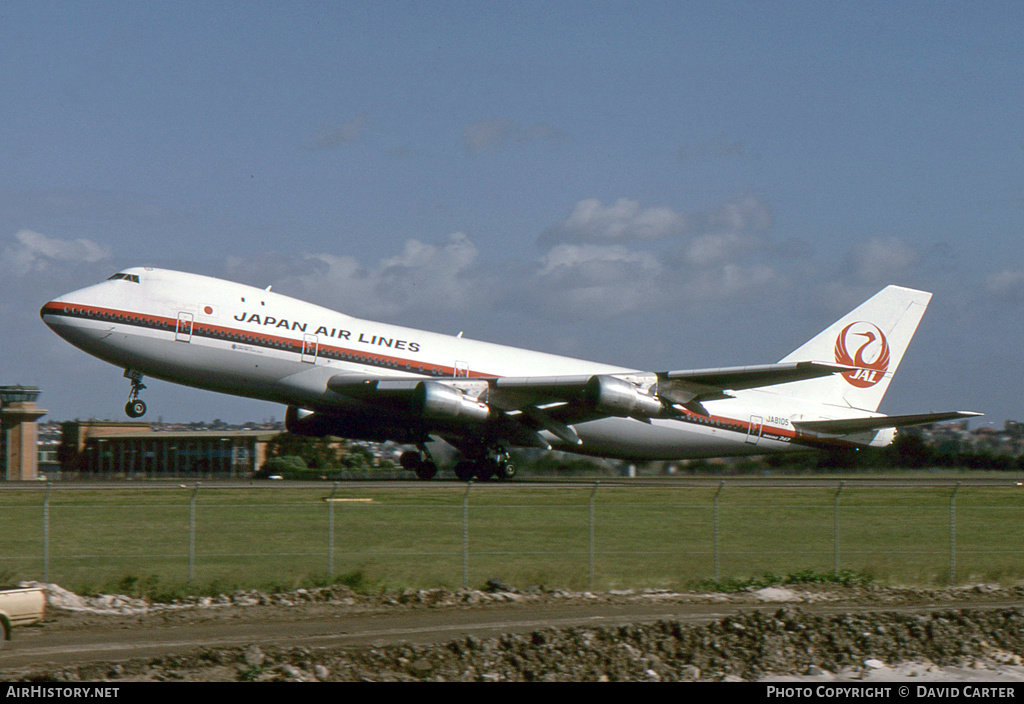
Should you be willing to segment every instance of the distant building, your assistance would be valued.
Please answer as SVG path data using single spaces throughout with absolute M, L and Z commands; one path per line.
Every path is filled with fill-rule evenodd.
M 35 402 L 41 392 L 37 387 L 15 386 L 0 386 L 0 477 L 4 480 L 34 480 L 38 478 L 38 419 L 47 414 L 46 410 L 37 408 Z
M 85 474 L 153 477 L 168 476 L 175 477 L 213 475 L 235 478 L 249 477 L 265 463 L 268 443 L 279 435 L 280 431 L 242 430 L 158 431 L 148 424 L 136 422 L 87 421 L 64 424 L 62 463 L 64 470 L 74 469 Z

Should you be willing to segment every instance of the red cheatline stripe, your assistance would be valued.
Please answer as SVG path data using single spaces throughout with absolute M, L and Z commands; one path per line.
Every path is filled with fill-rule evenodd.
M 97 320 L 151 329 L 175 332 L 179 319 L 78 304 L 50 302 L 44 306 L 41 314 Z M 421 373 L 445 376 L 455 376 L 455 367 L 425 363 L 416 360 L 382 354 L 365 350 L 340 347 L 326 344 L 318 337 L 318 355 L 329 356 L 392 368 L 404 368 L 413 373 Z M 191 335 L 278 349 L 284 349 L 301 353 L 304 340 L 293 338 L 269 335 L 240 329 L 193 321 Z M 494 377 L 494 375 L 471 371 L 466 375 L 470 378 Z

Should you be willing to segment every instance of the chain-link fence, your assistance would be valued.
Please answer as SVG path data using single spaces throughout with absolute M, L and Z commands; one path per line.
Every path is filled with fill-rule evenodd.
M 94 488 L 57 484 L 0 491 L 0 583 L 30 579 L 60 583 L 73 588 L 94 587 L 129 576 L 234 587 L 297 584 L 310 579 L 352 578 L 387 587 L 479 586 L 493 579 L 523 588 L 533 585 L 579 589 L 684 588 L 706 580 L 746 579 L 765 575 L 860 573 L 885 582 L 939 585 L 1024 578 L 1024 488 L 1011 480 L 998 485 L 842 482 L 812 482 L 801 486 L 739 480 L 696 484 L 631 482 L 560 485 L 385 482 L 374 486 L 344 483 L 298 487 L 269 483 L 255 486 L 182 484 L 134 487 L 117 483 Z

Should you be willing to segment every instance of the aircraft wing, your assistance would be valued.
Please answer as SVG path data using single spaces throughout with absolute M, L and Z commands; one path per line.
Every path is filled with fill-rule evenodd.
M 679 406 L 707 416 L 701 402 L 731 397 L 729 391 L 767 386 L 829 375 L 850 370 L 849 366 L 814 362 L 793 362 L 767 365 L 649 373 L 625 373 L 613 375 L 460 378 L 391 377 L 339 374 L 329 380 L 326 386 L 337 393 L 370 402 L 408 405 L 433 414 L 432 404 L 437 403 L 436 410 L 453 420 L 457 417 L 477 416 L 485 408 L 492 419 L 504 424 L 506 432 L 518 440 L 542 444 L 537 433 L 545 429 L 568 444 L 581 443 L 571 424 L 609 416 L 632 417 L 642 420 L 679 415 Z
M 327 387 L 339 393 L 364 398 L 374 395 L 395 396 L 412 392 L 423 382 L 439 383 L 468 391 L 475 387 L 487 396 L 482 400 L 503 411 L 520 410 L 527 406 L 549 406 L 579 401 L 600 384 L 597 380 L 613 379 L 629 384 L 640 390 L 632 381 L 647 378 L 653 383 L 644 395 L 655 395 L 666 403 L 686 405 L 696 401 L 730 398 L 728 391 L 775 385 L 849 371 L 855 368 L 846 365 L 812 362 L 795 362 L 765 365 L 661 372 L 656 373 L 630 372 L 613 375 L 581 375 L 525 377 L 427 378 L 420 376 L 397 377 L 354 374 L 339 374 L 328 380 Z
M 523 378 L 502 377 L 475 378 L 378 377 L 359 375 L 341 374 L 328 379 L 328 388 L 338 393 L 368 402 L 402 406 L 441 420 L 454 420 L 460 416 L 480 418 L 480 410 L 486 409 L 487 417 L 501 426 L 501 433 L 517 442 L 550 448 L 538 435 L 540 430 L 547 430 L 568 444 L 580 444 L 580 439 L 568 424 L 610 415 L 585 409 L 584 397 L 590 376 L 575 376 Z
M 835 434 L 846 434 L 888 428 L 924 425 L 945 421 L 975 417 L 984 415 L 976 412 L 958 411 L 901 415 L 864 417 L 848 419 L 805 421 L 794 421 L 793 425 L 799 430 Z

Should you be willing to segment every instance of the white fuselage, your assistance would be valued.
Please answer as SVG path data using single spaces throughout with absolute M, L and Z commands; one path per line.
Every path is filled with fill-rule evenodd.
M 372 411 L 361 401 L 327 388 L 328 379 L 343 374 L 465 380 L 499 377 L 551 377 L 608 374 L 643 374 L 636 370 L 363 320 L 269 291 L 209 277 L 156 269 L 127 269 L 115 278 L 56 298 L 45 305 L 40 316 L 58 334 L 85 351 L 115 365 L 170 382 L 303 408 L 362 418 L 363 424 L 372 422 Z M 706 403 L 710 415 L 686 414 L 679 418 L 642 420 L 614 416 L 577 424 L 574 429 L 583 443 L 572 447 L 546 432 L 545 439 L 555 448 L 625 459 L 672 459 L 760 453 L 803 448 L 818 441 L 794 431 L 793 418 L 837 417 L 834 408 L 826 414 L 813 403 L 762 389 L 737 392 L 734 398 Z

